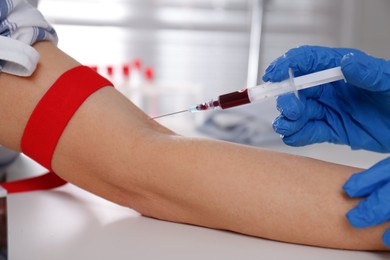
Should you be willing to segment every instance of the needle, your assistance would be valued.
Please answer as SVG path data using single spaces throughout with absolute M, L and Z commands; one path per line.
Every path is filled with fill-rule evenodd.
M 169 116 L 176 114 L 183 113 L 183 112 L 187 112 L 188 110 L 189 109 L 185 110 L 184 110 L 176 112 L 171 113 L 158 116 L 150 118 L 153 119 L 151 120 L 164 117 Z

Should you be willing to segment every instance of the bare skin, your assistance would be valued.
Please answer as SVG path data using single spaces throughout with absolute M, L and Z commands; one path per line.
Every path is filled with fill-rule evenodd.
M 146 216 L 171 221 L 222 229 L 275 240 L 325 247 L 361 250 L 388 250 L 381 241 L 382 234 L 390 224 L 360 230 L 351 227 L 344 216 L 359 200 L 347 198 L 343 193 L 341 187 L 351 174 L 361 170 L 317 160 L 219 141 L 182 137 L 151 120 L 115 89 L 106 87 L 91 95 L 83 104 L 72 118 L 62 135 L 55 151 L 52 163 L 54 170 L 63 178 L 91 192 L 117 203 L 134 209 Z M 22 78 L 0 73 L 0 84 L 2 91 L 0 98 L 0 143 L 13 149 L 20 150 L 20 141 L 28 118 L 39 100 L 58 77 L 67 70 L 80 64 L 48 42 L 41 42 L 34 46 L 42 56 L 36 72 L 29 78 Z

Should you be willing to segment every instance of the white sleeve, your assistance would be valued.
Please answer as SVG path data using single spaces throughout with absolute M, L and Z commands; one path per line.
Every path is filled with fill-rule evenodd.
M 20 76 L 30 76 L 34 71 L 39 59 L 39 55 L 31 45 L 38 41 L 47 40 L 57 43 L 58 39 L 54 30 L 47 22 L 38 10 L 24 0 L 0 0 L 0 71 Z

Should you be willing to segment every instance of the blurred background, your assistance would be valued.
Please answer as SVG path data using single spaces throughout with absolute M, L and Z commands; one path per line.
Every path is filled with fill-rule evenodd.
M 390 2 L 385 0 L 365 1 L 361 0 L 180 0 L 39 0 L 39 8 L 56 29 L 60 38 L 59 46 L 85 64 L 98 65 L 121 64 L 139 57 L 144 64 L 155 68 L 156 80 L 185 82 L 199 84 L 212 96 L 246 86 L 252 26 L 260 27 L 259 41 L 260 53 L 258 73 L 260 76 L 271 61 L 289 49 L 303 44 L 358 48 L 377 56 L 390 57 L 389 46 L 390 34 L 385 32 L 390 22 Z M 260 16 L 257 23 L 252 23 L 252 16 L 255 12 Z
M 220 94 L 237 90 L 260 82 L 264 70 L 270 62 L 291 48 L 301 45 L 323 45 L 335 47 L 353 47 L 379 57 L 390 58 L 390 34 L 386 32 L 390 22 L 390 1 L 384 0 L 224 0 L 38 0 L 38 7 L 57 32 L 60 38 L 59 47 L 83 63 L 92 67 L 112 80 L 120 89 L 131 85 L 134 91 L 130 94 L 123 90 L 142 109 L 150 115 L 173 112 L 215 97 Z M 206 124 L 206 131 L 214 137 L 220 136 L 224 139 L 246 143 L 336 161 L 334 157 L 340 158 L 340 163 L 367 167 L 384 156 L 360 151 L 352 153 L 348 148 L 324 144 L 303 148 L 291 148 L 284 146 L 271 128 L 272 121 L 277 114 L 274 107 L 274 101 L 251 107 L 255 110 L 255 118 L 246 129 L 233 132 L 229 137 L 225 130 L 239 123 L 249 124 L 241 118 L 253 118 L 253 111 L 249 112 L 249 117 L 238 114 L 215 121 L 211 127 L 206 123 L 210 114 L 200 116 L 178 115 L 161 122 L 178 131 L 196 121 L 198 131 Z M 249 139 L 243 140 L 237 136 L 245 132 Z M 152 106 L 153 100 L 160 102 Z M 251 140 L 250 135 L 257 137 Z M 221 127 L 226 129 L 211 129 Z

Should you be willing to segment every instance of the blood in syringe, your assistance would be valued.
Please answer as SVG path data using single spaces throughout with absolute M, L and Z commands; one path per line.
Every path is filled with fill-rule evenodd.
M 213 101 L 211 102 L 203 103 L 196 106 L 196 109 L 199 111 L 204 111 L 210 109 L 208 108 L 212 108 L 219 107 L 220 106 L 219 101 Z
M 241 105 L 250 103 L 250 100 L 248 95 L 248 91 L 247 89 L 243 89 L 243 90 L 233 92 L 222 95 L 218 97 L 219 104 L 222 109 L 224 109 Z

